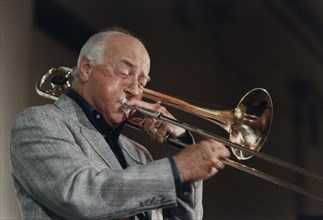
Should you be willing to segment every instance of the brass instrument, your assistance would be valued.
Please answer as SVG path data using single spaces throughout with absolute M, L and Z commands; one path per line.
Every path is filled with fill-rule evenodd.
M 218 141 L 231 148 L 234 155 L 240 160 L 245 160 L 254 156 L 297 173 L 317 180 L 323 182 L 323 177 L 313 173 L 303 168 L 279 159 L 259 151 L 265 142 L 269 132 L 272 120 L 273 109 L 271 97 L 265 89 L 260 88 L 256 88 L 246 93 L 235 108 L 222 111 L 198 107 L 176 98 L 151 90 L 145 88 L 143 96 L 148 99 L 156 101 L 164 105 L 169 106 L 202 118 L 207 120 L 219 126 L 229 133 L 229 139 L 224 138 L 212 133 L 168 117 L 159 112 L 153 111 L 146 109 L 135 107 L 136 110 L 145 116 L 147 116 L 170 123 L 207 138 L 211 138 Z M 73 68 L 61 66 L 57 66 L 49 69 L 36 83 L 36 90 L 39 95 L 48 99 L 55 100 L 67 89 L 71 86 Z M 223 162 L 227 165 L 258 177 L 313 199 L 323 202 L 323 198 L 310 192 L 304 188 L 280 179 L 251 167 L 246 166 L 230 159 L 224 159 Z M 164 140 L 185 148 L 186 144 L 178 140 L 168 137 Z M 138 124 L 130 119 L 127 123 L 132 127 L 138 128 Z

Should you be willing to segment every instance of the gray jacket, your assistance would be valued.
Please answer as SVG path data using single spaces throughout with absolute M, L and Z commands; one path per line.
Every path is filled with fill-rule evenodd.
M 115 219 L 128 217 L 141 212 L 146 212 L 148 219 L 181 219 L 185 220 L 192 219 L 197 220 L 202 218 L 202 181 L 191 184 L 189 188 L 184 190 L 176 190 L 170 162 L 167 158 L 153 161 L 149 153 L 144 147 L 122 135 L 120 136 L 119 143 L 129 167 L 123 170 L 113 152 L 103 137 L 89 121 L 81 108 L 70 98 L 64 95 L 52 105 L 47 105 L 29 108 L 22 112 L 13 123 L 10 137 L 11 151 L 12 174 L 23 218 L 28 219 Z

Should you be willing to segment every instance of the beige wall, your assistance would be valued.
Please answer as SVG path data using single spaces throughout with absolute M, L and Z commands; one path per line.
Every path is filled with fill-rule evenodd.
M 20 214 L 16 200 L 10 175 L 9 164 L 9 143 L 8 139 L 10 123 L 17 113 L 28 104 L 28 93 L 26 93 L 28 87 L 31 83 L 28 78 L 28 71 L 30 68 L 31 41 L 32 21 L 32 6 L 30 1 L 14 1 L 1 1 L 1 27 L 1 40 L 0 44 L 1 50 L 1 64 L 0 68 L 1 78 L 1 142 L 1 160 L 0 207 L 1 214 L 0 219 L 20 219 Z
M 37 104 L 38 105 L 48 101 L 38 97 L 34 89 L 36 81 L 40 75 L 53 65 L 66 63 L 72 65 L 75 59 L 75 55 L 67 51 L 59 44 L 35 28 L 32 23 L 33 9 L 33 1 L 29 0 L 0 0 L 1 15 L 0 22 L 0 40 L 1 58 L 0 62 L 1 86 L 1 105 L 1 116 L 0 120 L 1 126 L 1 149 L 0 198 L 0 219 L 20 219 L 20 214 L 10 174 L 9 159 L 9 131 L 10 125 L 15 116 L 23 109 L 28 106 Z

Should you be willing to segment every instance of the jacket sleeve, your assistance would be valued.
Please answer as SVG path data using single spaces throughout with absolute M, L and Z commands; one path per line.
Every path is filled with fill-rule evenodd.
M 23 112 L 15 121 L 12 126 L 10 141 L 11 145 L 11 159 L 13 176 L 26 191 L 31 195 L 33 200 L 55 213 L 67 219 L 89 219 L 120 218 L 130 216 L 134 214 L 149 210 L 171 207 L 177 205 L 176 191 L 170 163 L 167 158 L 158 160 L 142 165 L 135 165 L 123 170 L 111 170 L 108 166 L 104 169 L 98 169 L 95 165 L 84 153 L 76 141 L 74 136 L 77 132 L 77 126 L 72 127 L 61 115 L 44 108 L 36 107 Z
M 180 219 L 195 220 L 199 220 L 203 219 L 203 204 L 202 206 L 203 181 L 198 181 L 190 184 L 184 183 L 176 183 L 177 197 L 177 206 L 168 208 L 163 210 L 163 214 L 165 219 L 175 219 L 182 220 Z M 182 149 L 171 144 L 166 144 L 166 149 L 168 153 L 168 156 L 172 156 L 178 153 Z M 191 144 L 195 143 L 193 136 L 187 131 L 185 137 L 181 141 L 188 143 L 186 144 Z

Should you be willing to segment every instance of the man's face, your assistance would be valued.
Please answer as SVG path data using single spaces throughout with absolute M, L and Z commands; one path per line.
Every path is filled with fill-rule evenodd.
M 137 40 L 131 37 L 121 34 L 114 37 L 114 39 L 106 51 L 104 63 L 100 65 L 89 65 L 88 72 L 88 80 L 83 85 L 83 97 L 97 109 L 103 116 L 108 124 L 113 127 L 123 122 L 129 115 L 129 111 L 127 112 L 123 109 L 122 104 L 123 98 L 132 99 L 141 99 L 142 97 L 143 89 L 149 80 L 150 61 L 148 53 L 142 44 Z

